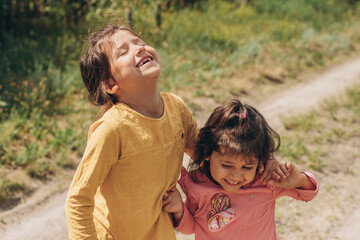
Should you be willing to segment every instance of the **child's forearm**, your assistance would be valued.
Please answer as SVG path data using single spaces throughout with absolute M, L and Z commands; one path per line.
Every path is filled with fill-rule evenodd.
M 305 190 L 315 190 L 316 188 L 316 187 L 313 183 L 307 176 L 305 173 L 301 172 L 300 173 L 298 176 L 299 180 L 298 178 L 298 185 L 297 183 L 296 188 L 302 189 Z
M 83 239 L 84 235 L 88 237 L 87 239 L 96 239 L 96 231 L 93 219 L 93 207 L 88 207 L 93 204 L 84 203 L 80 201 L 77 196 L 72 195 L 68 195 L 65 205 L 66 220 L 68 227 L 69 235 L 70 239 Z

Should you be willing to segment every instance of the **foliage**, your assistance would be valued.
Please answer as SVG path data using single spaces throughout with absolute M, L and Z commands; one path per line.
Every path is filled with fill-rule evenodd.
M 29 112 L 33 105 L 42 104 L 42 109 L 53 109 L 56 113 L 56 108 L 65 93 L 69 92 L 69 85 L 76 85 L 75 90 L 81 86 L 76 63 L 80 53 L 83 39 L 89 29 L 93 30 L 112 22 L 128 22 L 147 41 L 158 49 L 164 63 L 160 89 L 173 91 L 184 86 L 202 88 L 204 82 L 212 82 L 217 78 L 228 77 L 234 74 L 234 69 L 240 70 L 250 65 L 268 65 L 268 57 L 276 64 L 285 61 L 284 74 L 293 77 L 304 68 L 324 65 L 326 60 L 341 51 L 351 51 L 354 47 L 352 42 L 360 39 L 358 29 L 354 7 L 350 8 L 347 2 L 337 0 L 325 1 L 268 0 L 264 1 L 253 1 L 248 5 L 243 5 L 236 1 L 107 1 L 32 1 L 21 3 L 17 1 L 8 1 L 1 6 L 4 11 L 12 4 L 12 10 L 1 16 L 5 19 L 12 19 L 10 29 L 6 25 L 2 34 L 5 40 L 0 43 L 1 54 L 0 105 L 4 113 L 20 107 Z M 39 86 L 34 93 L 28 94 L 35 86 Z M 23 14 L 23 19 L 15 18 L 16 14 Z M 20 85 L 25 94 L 18 94 Z M 66 79 L 69 75 L 73 76 L 74 81 Z M 58 85 L 66 80 L 63 87 Z M 349 34 L 337 34 L 345 31 Z
M 25 0 L 8 0 L 0 2 L 0 132 L 0 168 L 22 169 L 33 178 L 44 180 L 51 178 L 60 169 L 75 166 L 85 143 L 86 131 L 96 110 L 86 105 L 85 93 L 78 68 L 78 60 L 87 34 L 109 23 L 124 23 L 131 26 L 151 45 L 155 46 L 161 56 L 163 67 L 160 83 L 161 90 L 188 93 L 184 98 L 211 98 L 219 102 L 230 97 L 247 94 L 261 95 L 258 87 L 270 85 L 263 76 L 264 71 L 280 68 L 280 81 L 291 81 L 301 71 L 324 66 L 330 60 L 340 54 L 345 55 L 355 50 L 360 41 L 359 16 L 360 5 L 358 1 L 324 0 L 268 0 L 258 1 L 224 0 L 220 1 L 210 0 L 157 0 L 114 1 L 104 0 Z M 313 162 L 314 168 L 322 166 L 316 160 L 323 153 L 307 148 L 300 134 L 299 141 L 284 143 L 285 151 L 295 159 Z M 318 136 L 312 140 L 316 143 L 334 142 L 338 134 L 352 135 L 340 128 L 335 128 Z M 314 122 L 305 125 L 293 118 L 287 124 L 288 130 L 295 131 L 299 129 L 306 132 L 318 127 Z M 345 126 L 358 122 L 359 109 L 351 118 L 341 120 Z M 4 180 L 1 186 L 7 198 L 11 183 Z M 338 120 L 333 108 L 331 118 Z M 195 102 L 190 105 L 200 107 Z M 355 92 L 352 98 L 358 99 Z
M 201 10 L 188 8 L 174 13 L 164 15 L 163 25 L 159 33 L 166 32 L 165 38 L 160 44 L 160 54 L 165 63 L 161 81 L 163 89 L 172 91 L 189 86 L 197 88 L 204 88 L 204 81 L 217 88 L 215 84 L 216 78 L 227 78 L 249 67 L 255 65 L 264 69 L 283 66 L 283 77 L 293 78 L 305 68 L 322 66 L 326 64 L 326 59 L 331 59 L 339 52 L 351 52 L 354 48 L 352 38 L 359 35 L 356 20 L 352 23 L 348 20 L 357 18 L 348 9 L 347 5 L 338 3 L 334 1 L 328 3 L 329 7 L 320 12 L 316 3 L 311 4 L 301 1 L 267 1 L 267 4 L 262 4 L 262 1 L 253 1 L 251 5 L 237 7 L 232 3 L 220 1 L 211 1 Z M 286 2 L 287 8 L 278 10 L 277 5 Z M 303 16 L 310 7 L 316 14 Z M 336 5 L 335 16 L 329 9 Z M 292 12 L 287 10 L 294 5 Z M 321 25 L 316 22 L 327 23 Z M 293 17 L 296 12 L 299 16 Z
M 0 165 L 16 168 L 30 168 L 29 173 L 31 176 L 44 175 L 39 173 L 35 174 L 31 169 L 35 166 L 40 166 L 45 170 L 52 173 L 57 166 L 64 167 L 72 167 L 75 163 L 75 159 L 69 154 L 80 154 L 83 150 L 85 134 L 84 129 L 77 127 L 83 123 L 91 121 L 89 115 L 94 114 L 93 111 L 85 112 L 82 110 L 78 112 L 79 115 L 63 119 L 50 117 L 45 114 L 40 110 L 33 111 L 29 119 L 22 111 L 11 111 L 8 120 L 0 123 L 0 130 L 2 134 L 0 137 Z M 63 157 L 62 161 L 53 161 L 49 162 L 50 159 L 54 159 L 59 153 L 67 153 Z
M 1 203 L 9 198 L 14 192 L 21 191 L 25 190 L 25 185 L 21 183 L 13 182 L 6 178 L 3 178 L 3 176 L 0 180 L 0 206 L 1 204 Z

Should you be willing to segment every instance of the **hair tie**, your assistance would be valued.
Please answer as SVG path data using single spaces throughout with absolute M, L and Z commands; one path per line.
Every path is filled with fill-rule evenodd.
M 242 119 L 246 118 L 247 114 L 247 111 L 245 107 L 244 110 L 240 113 L 238 115 L 240 119 Z

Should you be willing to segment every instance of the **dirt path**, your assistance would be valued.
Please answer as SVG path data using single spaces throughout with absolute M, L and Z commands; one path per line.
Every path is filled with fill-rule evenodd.
M 356 140 L 343 146 L 339 145 L 332 147 L 333 153 L 332 157 L 334 162 L 338 159 L 352 159 L 352 161 L 343 163 L 354 171 L 354 175 L 339 174 L 340 168 L 345 167 L 340 164 L 337 169 L 322 173 L 318 177 L 321 187 L 327 186 L 327 189 L 321 189 L 317 198 L 313 201 L 307 204 L 297 201 L 284 202 L 287 208 L 278 213 L 282 216 L 280 224 L 291 231 L 284 230 L 280 232 L 283 239 L 341 239 L 345 240 L 360 239 L 360 207 L 356 205 L 360 199 L 357 188 L 360 182 L 360 141 Z M 269 121 L 272 126 L 281 128 L 280 116 L 305 112 L 316 106 L 325 99 L 334 97 L 344 93 L 346 88 L 360 82 L 360 56 L 330 69 L 314 78 L 270 97 L 257 106 Z M 48 189 L 41 189 L 24 203 L 8 211 L 0 212 L 0 238 L 8 240 L 26 239 L 49 240 L 58 240 L 67 239 L 67 230 L 65 221 L 64 204 L 66 190 L 54 193 Z M 341 148 L 350 148 L 351 156 L 336 155 L 345 151 Z M 178 239 L 184 240 L 193 238 L 179 234 Z
M 283 127 L 280 120 L 282 116 L 295 115 L 299 113 L 303 113 L 319 105 L 324 99 L 328 99 L 342 94 L 351 86 L 359 82 L 360 72 L 360 56 L 327 70 L 313 78 L 299 84 L 291 88 L 281 92 L 264 100 L 258 107 L 273 128 Z

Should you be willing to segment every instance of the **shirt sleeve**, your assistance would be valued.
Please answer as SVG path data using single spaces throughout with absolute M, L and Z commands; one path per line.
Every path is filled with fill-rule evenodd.
M 93 219 L 94 201 L 94 197 L 97 190 L 107 176 L 112 166 L 115 164 L 119 157 L 120 153 L 120 142 L 119 137 L 110 125 L 100 121 L 91 126 L 89 132 L 87 145 L 84 153 L 83 158 L 78 167 L 68 192 L 66 203 L 66 216 L 69 232 L 70 239 L 97 239 L 97 236 Z
M 306 175 L 309 180 L 311 181 L 314 186 L 314 190 L 307 190 L 296 188 L 290 189 L 280 188 L 276 188 L 275 193 L 275 198 L 278 198 L 282 196 L 288 196 L 295 199 L 308 202 L 315 198 L 318 192 L 318 184 L 315 178 L 311 173 L 307 172 L 301 172 Z
M 190 156 L 193 154 L 194 150 L 195 142 L 197 139 L 199 132 L 198 124 L 197 123 L 193 116 L 192 112 L 182 99 L 183 108 L 182 117 L 185 121 L 186 125 L 186 130 L 185 128 L 186 133 L 185 152 L 186 154 Z
M 178 182 L 184 192 L 186 196 L 186 200 L 184 206 L 184 212 L 183 216 L 181 220 L 176 227 L 175 225 L 174 227 L 175 229 L 181 232 L 186 234 L 190 234 L 194 233 L 194 228 L 195 224 L 194 215 L 197 209 L 198 209 L 198 205 L 197 201 L 193 198 L 188 190 L 187 186 L 190 180 L 190 177 L 185 168 L 183 167 L 181 171 L 181 177 L 179 181 Z

